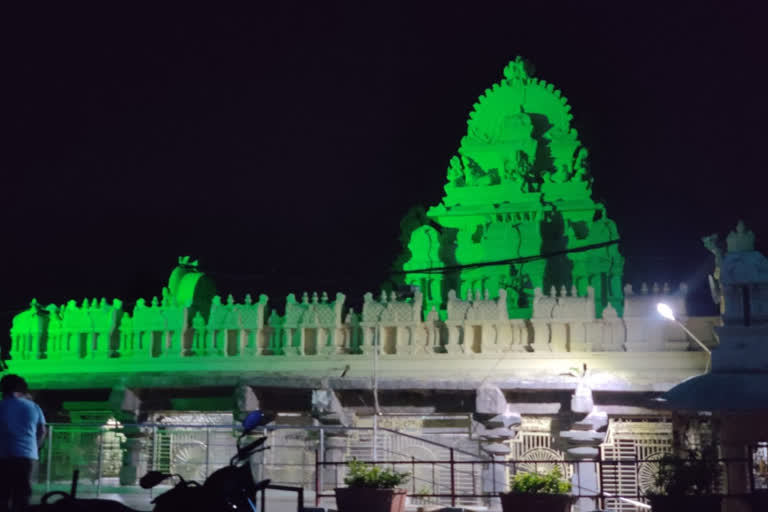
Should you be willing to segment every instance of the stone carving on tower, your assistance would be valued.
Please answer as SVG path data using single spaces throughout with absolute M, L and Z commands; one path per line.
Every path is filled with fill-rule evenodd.
M 715 265 L 713 273 L 708 276 L 708 277 L 713 299 L 715 303 L 720 305 L 720 313 L 722 314 L 725 308 L 720 280 L 720 271 L 723 259 L 723 252 L 719 245 L 719 238 L 717 233 L 702 238 L 702 242 L 706 249 L 713 253 L 715 260 Z
M 479 291 L 496 299 L 503 288 L 508 294 L 508 311 L 511 318 L 529 318 L 532 312 L 535 288 L 541 288 L 546 296 L 552 289 L 575 288 L 578 296 L 586 296 L 588 287 L 594 288 L 595 313 L 599 318 L 608 303 L 621 315 L 623 304 L 622 285 L 623 259 L 613 241 L 619 239 L 615 223 L 607 217 L 604 206 L 592 199 L 587 151 L 571 123 L 570 108 L 562 94 L 550 84 L 532 76 L 522 59 L 518 58 L 505 67 L 503 79 L 485 91 L 473 108 L 457 152 L 448 162 L 447 181 L 441 203 L 425 211 L 417 209 L 402 222 L 404 252 L 398 261 L 394 279 L 402 284 L 419 286 L 425 294 L 424 307 L 427 312 L 435 307 L 445 319 L 449 290 L 455 290 L 460 297 Z M 528 261 L 490 265 L 479 264 L 528 257 Z M 427 270 L 446 267 L 450 270 L 437 273 Z M 591 250 L 575 251 L 571 250 L 594 245 Z

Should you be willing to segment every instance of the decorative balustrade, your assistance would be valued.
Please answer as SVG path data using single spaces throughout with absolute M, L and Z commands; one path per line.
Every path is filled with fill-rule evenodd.
M 345 296 L 338 292 L 335 301 L 329 302 L 327 295 L 324 291 L 321 297 L 314 293 L 310 302 L 308 294 L 304 292 L 301 303 L 297 302 L 295 296 L 291 294 L 287 297 L 285 315 L 282 353 L 286 355 L 314 355 L 318 354 L 329 355 L 343 353 L 348 345 L 345 333 L 345 326 L 342 320 L 342 311 L 344 306 Z
M 498 299 L 490 299 L 487 292 L 483 298 L 478 290 L 473 300 L 471 292 L 468 292 L 467 300 L 458 299 L 454 290 L 448 293 L 446 326 L 448 333 L 444 347 L 446 352 L 451 354 L 466 353 L 492 353 L 516 351 L 523 352 L 528 343 L 529 330 L 524 319 L 509 320 L 506 290 L 500 289 Z
M 122 312 L 122 302 L 116 299 L 110 305 L 103 297 L 101 301 L 84 299 L 79 307 L 73 299 L 61 308 L 53 305 L 43 308 L 33 299 L 30 309 L 21 313 L 14 318 L 11 330 L 11 358 L 16 359 L 54 359 L 108 358 L 115 354 L 118 347 L 117 330 L 118 320 Z
M 194 350 L 205 355 L 209 353 L 225 356 L 234 356 L 241 355 L 250 356 L 267 354 L 269 350 L 269 329 L 265 329 L 265 315 L 268 299 L 266 295 L 260 295 L 258 302 L 254 303 L 249 293 L 242 304 L 236 304 L 232 295 L 228 296 L 226 304 L 223 304 L 219 296 L 215 296 L 212 303 L 208 321 L 206 326 L 200 313 L 196 316 L 198 324 L 197 329 L 206 328 L 208 341 L 203 347 L 195 346 Z
M 44 308 L 34 300 L 29 309 L 13 318 L 11 356 L 15 360 L 73 360 L 119 358 L 151 360 L 193 357 L 241 358 L 275 356 L 301 356 L 370 355 L 376 345 L 382 357 L 451 354 L 457 357 L 514 352 L 575 352 L 688 350 L 689 344 L 681 327 L 660 318 L 655 309 L 658 302 L 670 304 L 680 321 L 686 322 L 685 285 L 673 293 L 668 286 L 643 287 L 636 295 L 630 286 L 625 287 L 624 317 L 620 317 L 610 304 L 603 309 L 601 318 L 595 318 L 595 295 L 591 286 L 584 297 L 563 289 L 545 295 L 536 288 L 531 319 L 509 319 L 506 291 L 502 289 L 496 298 L 471 293 L 464 301 L 450 290 L 443 322 L 434 308 L 425 316 L 423 296 L 417 289 L 411 298 L 398 298 L 395 293 L 383 293 L 377 301 L 371 293 L 365 294 L 361 315 L 345 308 L 345 296 L 339 292 L 331 302 L 326 293 L 303 294 L 301 302 L 292 294 L 287 297 L 284 316 L 268 308 L 268 298 L 262 294 L 255 303 L 248 294 L 242 303 L 236 303 L 233 297 L 213 297 L 207 310 L 180 303 L 165 291 L 162 300 L 138 301 L 129 314 L 120 301 L 85 301 L 79 306 L 72 300 L 64 307 L 50 306 Z
M 37 359 L 45 357 L 46 349 L 44 338 L 46 337 L 50 314 L 49 311 L 44 310 L 34 298 L 29 309 L 17 315 L 13 318 L 12 325 L 10 332 L 11 338 L 10 354 L 13 359 L 21 360 L 32 359 Z M 48 306 L 54 310 L 57 306 Z
M 121 346 L 120 356 L 125 357 L 158 357 L 162 355 L 170 357 L 179 357 L 183 355 L 182 341 L 186 334 L 186 330 L 188 326 L 189 308 L 181 305 L 171 303 L 165 299 L 161 305 L 155 296 L 148 307 L 144 299 L 139 299 L 134 307 L 131 332 L 132 336 L 127 337 L 121 336 L 121 341 L 128 342 Z
M 412 355 L 433 353 L 439 346 L 439 327 L 437 323 L 437 313 L 433 310 L 427 317 L 426 322 L 422 320 L 423 297 L 420 291 L 416 291 L 412 300 L 398 300 L 396 293 L 392 291 L 389 297 L 383 291 L 379 300 L 375 300 L 370 292 L 365 294 L 361 321 L 360 326 L 363 332 L 362 353 L 369 355 L 376 345 L 382 355 L 408 354 Z

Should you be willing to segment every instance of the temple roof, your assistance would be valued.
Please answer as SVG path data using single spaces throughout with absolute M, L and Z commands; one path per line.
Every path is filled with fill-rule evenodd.
M 768 373 L 708 373 L 685 380 L 665 393 L 662 399 L 658 401 L 658 406 L 667 409 L 694 411 L 712 411 L 735 412 L 764 411 L 768 400 Z
M 491 204 L 506 201 L 524 203 L 540 203 L 557 200 L 590 199 L 590 180 L 587 168 L 588 153 L 579 140 L 577 131 L 571 127 L 572 116 L 566 98 L 553 85 L 532 76 L 523 60 L 519 57 L 505 66 L 503 79 L 485 91 L 475 104 L 467 122 L 467 134 L 462 138 L 457 155 L 451 159 L 447 174 L 448 184 L 443 202 L 446 207 L 461 204 L 484 202 Z

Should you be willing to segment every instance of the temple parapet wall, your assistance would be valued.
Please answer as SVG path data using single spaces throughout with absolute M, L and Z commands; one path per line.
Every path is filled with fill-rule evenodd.
M 349 346 L 349 338 L 345 332 L 342 314 L 346 297 L 342 293 L 337 293 L 334 301 L 329 301 L 328 296 L 324 291 L 321 296 L 314 292 L 310 301 L 308 293 L 304 293 L 299 303 L 292 293 L 287 298 L 281 340 L 273 339 L 270 345 L 272 354 L 295 355 L 331 355 L 341 353 Z
M 560 353 L 685 351 L 694 349 L 678 324 L 664 321 L 655 311 L 656 303 L 664 302 L 674 309 L 679 320 L 695 329 L 708 343 L 715 321 L 686 317 L 684 285 L 674 292 L 667 286 L 642 286 L 637 294 L 628 284 L 625 288 L 624 314 L 621 318 L 609 303 L 597 319 L 595 313 L 595 294 L 591 286 L 585 295 L 563 289 L 545 295 L 536 288 L 531 319 L 509 319 L 507 293 L 503 288 L 495 299 L 478 293 L 461 300 L 454 291 L 449 291 L 445 321 L 440 320 L 436 309 L 424 314 L 422 293 L 418 290 L 406 299 L 383 292 L 379 299 L 366 293 L 361 314 L 345 307 L 346 296 L 338 292 L 332 301 L 326 293 L 303 294 L 300 301 L 292 294 L 287 297 L 283 316 L 269 306 L 267 296 L 261 294 L 255 303 L 249 294 L 239 303 L 231 295 L 224 301 L 216 295 L 206 316 L 186 305 L 167 300 L 138 301 L 130 314 L 120 301 L 85 301 L 79 306 L 72 300 L 65 307 L 43 306 L 34 301 L 28 310 L 13 318 L 11 356 L 13 360 L 85 360 L 122 358 L 143 360 L 200 357 L 329 357 L 346 354 L 370 355 L 377 347 L 383 358 L 450 354 L 461 356 L 518 352 Z
M 423 294 L 417 289 L 409 300 L 399 299 L 395 291 L 389 294 L 382 292 L 379 300 L 374 299 L 372 293 L 365 293 L 362 314 L 359 323 L 362 343 L 357 351 L 354 346 L 349 353 L 371 354 L 375 348 L 379 347 L 379 353 L 385 356 L 394 355 L 413 355 L 434 353 L 440 350 L 440 326 L 437 313 L 434 309 L 424 318 L 423 311 Z M 348 325 L 351 330 L 355 328 L 353 311 Z
M 626 328 L 626 350 L 644 352 L 670 350 L 687 350 L 690 346 L 688 338 L 683 329 L 677 324 L 666 320 L 658 314 L 656 307 L 658 303 L 666 303 L 675 313 L 676 317 L 681 323 L 686 324 L 688 319 L 685 300 L 688 290 L 684 282 L 674 292 L 667 282 L 661 286 L 656 282 L 650 287 L 644 282 L 636 293 L 629 283 L 624 288 L 624 309 L 623 322 Z
M 443 350 L 448 353 L 464 353 L 469 354 L 478 353 L 523 352 L 529 341 L 529 331 L 524 320 L 516 319 L 510 320 L 507 307 L 508 298 L 506 290 L 500 289 L 498 299 L 491 299 L 487 291 L 484 296 L 478 291 L 473 298 L 470 291 L 465 301 L 457 298 L 455 291 L 451 290 L 448 295 L 446 321 L 447 337 L 442 344 Z

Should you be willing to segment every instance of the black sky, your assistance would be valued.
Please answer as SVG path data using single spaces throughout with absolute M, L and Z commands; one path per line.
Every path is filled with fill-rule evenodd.
M 698 240 L 703 234 L 726 231 L 741 217 L 763 238 L 768 238 L 768 223 L 764 214 L 767 125 L 765 17 L 755 2 L 696 1 L 647 3 L 616 1 L 468 3 L 433 2 L 371 3 L 282 2 L 248 11 L 188 10 L 75 10 L 68 4 L 3 15 L 2 205 L 2 312 L 23 308 L 33 296 L 45 303 L 85 297 L 119 297 L 128 302 L 158 294 L 179 254 L 198 256 L 224 293 L 267 293 L 280 310 L 287 292 L 344 290 L 355 303 L 366 290 L 377 290 L 398 251 L 399 220 L 411 205 L 439 203 L 447 164 L 465 131 L 467 115 L 480 93 L 500 79 L 505 62 L 521 54 L 535 65 L 537 75 L 560 88 L 572 104 L 575 124 L 590 151 L 595 197 L 604 201 L 621 234 L 627 282 L 688 280 L 699 290 L 712 261 Z

